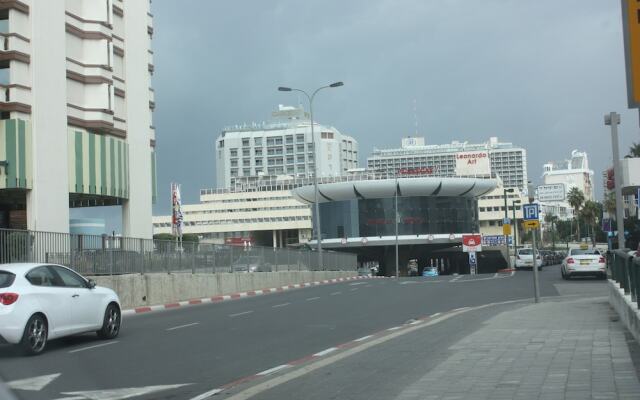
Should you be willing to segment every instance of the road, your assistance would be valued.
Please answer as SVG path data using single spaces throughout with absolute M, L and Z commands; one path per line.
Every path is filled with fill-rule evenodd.
M 343 344 L 372 344 L 374 332 L 386 331 L 391 335 L 401 335 L 393 330 L 412 322 L 430 316 L 437 319 L 440 314 L 449 318 L 445 328 L 434 325 L 433 345 L 437 347 L 470 332 L 487 317 L 515 303 L 500 305 L 459 316 L 456 310 L 488 304 L 518 300 L 528 301 L 532 295 L 531 271 L 519 271 L 513 275 L 443 276 L 435 278 L 376 279 L 318 286 L 216 304 L 201 305 L 125 318 L 121 335 L 114 341 L 99 341 L 91 334 L 51 342 L 47 352 L 37 357 L 23 357 L 14 348 L 0 347 L 0 377 L 14 387 L 16 393 L 21 399 L 116 400 L 128 398 L 143 399 L 205 399 L 204 393 L 212 393 L 244 378 L 276 374 L 281 370 L 307 365 L 316 359 L 340 353 Z M 585 285 L 604 289 L 604 281 L 561 281 L 558 266 L 544 268 L 540 275 L 542 297 L 581 293 Z M 404 342 L 400 337 L 385 340 Z

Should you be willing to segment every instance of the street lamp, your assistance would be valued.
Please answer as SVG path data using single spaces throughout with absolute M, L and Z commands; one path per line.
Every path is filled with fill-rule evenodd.
M 517 256 L 517 236 L 518 226 L 516 218 L 516 206 L 517 204 L 521 204 L 521 200 L 517 199 L 519 200 L 514 200 L 512 201 L 513 223 L 513 231 L 514 239 L 513 243 L 514 251 L 514 268 L 515 266 L 515 260 Z
M 506 222 L 507 222 L 508 218 L 507 194 L 508 193 L 512 193 L 515 191 L 514 188 L 503 188 L 504 210 L 504 214 L 503 227 Z M 503 228 L 503 232 L 505 239 L 505 244 L 507 251 L 507 256 L 509 257 L 508 235 L 507 234 L 504 227 Z M 514 255 L 515 257 L 515 252 Z
M 618 249 L 622 249 L 625 247 L 624 224 L 624 214 L 622 194 L 622 175 L 619 156 L 619 150 L 617 126 L 620 124 L 620 115 L 615 112 L 611 112 L 603 117 L 606 126 L 611 126 L 611 138 L 612 146 L 615 182 L 616 215 L 618 235 Z
M 329 85 L 323 86 L 317 89 L 310 95 L 305 91 L 300 89 L 288 87 L 278 87 L 278 91 L 288 92 L 295 91 L 302 93 L 307 97 L 309 104 L 312 142 L 314 150 L 314 196 L 316 220 L 316 233 L 318 256 L 318 268 L 322 268 L 322 259 L 321 228 L 319 204 L 318 177 L 318 167 L 320 160 L 318 146 L 316 146 L 314 131 L 313 108 L 313 101 L 317 93 L 322 89 L 339 87 L 345 85 L 340 80 L 339 82 L 335 82 Z

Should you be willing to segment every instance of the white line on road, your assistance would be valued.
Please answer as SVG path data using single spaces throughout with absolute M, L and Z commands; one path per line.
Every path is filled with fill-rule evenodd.
M 349 286 L 353 286 L 366 284 L 366 282 L 357 282 L 349 284 Z
M 397 327 L 388 328 L 387 331 L 393 331 L 398 330 L 403 328 L 400 326 L 395 326 Z
M 281 304 L 273 305 L 272 308 L 277 308 L 286 306 L 292 304 L 290 303 L 283 303 Z
M 311 301 L 320 299 L 320 297 L 314 297 L 310 298 L 307 298 L 306 301 Z
M 450 282 L 454 282 L 460 279 L 461 277 L 462 279 L 462 275 L 459 275 L 455 277 L 452 279 L 448 281 Z
M 498 273 L 497 272 L 492 276 L 495 278 L 497 278 L 498 277 Z
M 230 314 L 229 317 L 235 317 L 248 314 L 253 313 L 253 311 L 246 311 L 244 312 L 237 313 L 233 314 Z
M 188 324 L 172 327 L 165 330 L 167 331 L 171 331 L 175 330 L 192 326 L 198 325 L 199 323 L 200 322 L 195 322 L 193 323 Z
M 358 290 L 358 288 L 351 288 L 350 291 L 354 291 Z
M 354 342 L 360 342 L 368 339 L 373 337 L 373 335 L 369 335 L 362 337 L 354 340 Z
M 218 388 L 214 389 L 192 398 L 189 400 L 203 400 L 208 399 L 213 396 L 224 391 L 221 389 L 216 389 Z
M 451 311 L 453 312 L 465 310 L 469 309 L 471 307 L 460 307 L 462 308 L 457 308 Z
M 278 366 L 261 372 L 256 374 L 256 375 L 263 376 L 268 375 L 283 369 L 291 367 L 289 365 L 285 364 Z
M 320 357 L 330 353 L 338 349 L 336 347 L 332 347 L 327 349 L 326 349 L 320 352 L 313 354 L 314 357 Z
M 334 292 L 329 295 L 333 296 L 338 295 L 342 293 L 339 291 L 338 292 Z
M 68 352 L 69 354 L 74 353 L 92 349 L 106 346 L 118 343 L 118 341 L 112 341 L 105 343 L 87 347 L 82 348 L 73 350 Z
M 437 313 L 433 314 L 429 317 L 434 318 L 438 316 L 442 314 L 439 312 Z

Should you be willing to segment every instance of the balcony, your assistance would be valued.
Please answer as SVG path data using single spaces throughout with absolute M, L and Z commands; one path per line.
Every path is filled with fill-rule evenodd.
M 112 77 L 112 69 L 108 65 L 96 64 L 86 64 L 80 61 L 66 57 L 67 78 L 86 83 L 106 83 L 110 84 L 113 82 Z
M 86 129 L 103 131 L 119 137 L 126 137 L 126 130 L 123 130 L 116 128 L 113 116 L 113 111 L 108 109 L 96 108 L 87 108 L 69 103 L 67 105 L 68 125 L 77 126 Z M 122 125 L 122 120 L 117 122 Z
M 17 60 L 26 63 L 30 63 L 30 40 L 24 36 L 14 33 L 0 33 L 0 40 L 2 40 L 2 49 L 0 52 L 0 58 L 3 60 Z

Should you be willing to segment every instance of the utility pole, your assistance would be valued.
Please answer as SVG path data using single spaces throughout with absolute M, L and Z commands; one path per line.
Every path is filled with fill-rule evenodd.
M 622 175 L 620 163 L 619 151 L 618 134 L 617 127 L 620 123 L 620 115 L 615 112 L 611 112 L 604 116 L 605 125 L 611 126 L 611 137 L 613 158 L 616 205 L 616 214 L 618 237 L 618 249 L 622 249 L 625 248 L 624 224 L 624 214 L 622 192 Z

